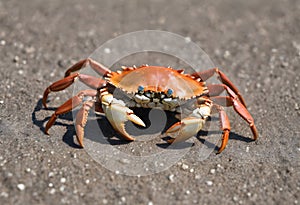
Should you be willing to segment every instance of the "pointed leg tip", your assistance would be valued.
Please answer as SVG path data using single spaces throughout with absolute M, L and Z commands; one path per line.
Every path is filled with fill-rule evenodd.
M 42 101 L 42 105 L 45 106 L 43 107 L 47 109 L 48 108 L 47 105 L 46 100 L 43 99 Z
M 83 148 L 84 148 L 83 138 L 79 138 L 76 134 L 77 141 L 80 147 Z
M 171 138 L 173 139 L 169 139 L 168 138 L 167 143 L 172 144 L 175 140 L 175 138 Z
M 83 142 L 80 142 L 78 141 L 80 148 L 84 148 L 84 146 Z
M 258 132 L 256 127 L 253 123 L 253 125 L 250 125 L 251 130 L 253 134 L 253 139 L 256 140 L 257 140 L 258 136 Z
M 81 148 L 84 148 L 83 137 L 83 135 L 79 136 L 76 134 L 76 138 L 78 143 Z M 77 132 L 79 130 L 77 127 Z M 81 129 L 82 133 L 83 133 L 83 132 Z
M 129 142 L 136 141 L 134 140 L 136 139 L 131 136 L 125 131 L 125 133 L 121 133 L 123 138 L 127 141 Z
M 225 148 L 221 149 L 223 148 L 219 148 L 219 149 L 216 153 L 216 155 L 219 155 L 224 149 Z

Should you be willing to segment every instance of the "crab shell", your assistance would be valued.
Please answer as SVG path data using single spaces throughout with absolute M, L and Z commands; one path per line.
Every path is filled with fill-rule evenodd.
M 162 93 L 167 94 L 167 92 L 170 88 L 172 91 L 172 97 L 187 100 L 209 93 L 204 81 L 199 78 L 186 74 L 184 74 L 182 70 L 175 70 L 171 68 L 162 67 L 158 66 L 152 66 L 144 65 L 138 68 L 132 67 L 123 67 L 123 71 L 112 72 L 108 74 L 106 78 L 107 82 L 115 87 L 120 89 L 124 91 L 129 94 L 133 94 L 137 93 L 139 85 L 140 86 L 144 87 L 146 93 L 148 91 L 155 93 Z

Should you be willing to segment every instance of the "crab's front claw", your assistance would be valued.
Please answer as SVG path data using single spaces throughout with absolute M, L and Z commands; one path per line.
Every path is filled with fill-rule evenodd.
M 166 133 L 175 138 L 173 138 L 167 141 L 169 143 L 175 143 L 184 141 L 195 135 L 200 131 L 204 124 L 204 119 L 193 117 L 187 117 L 171 126 L 166 132 Z
M 122 136 L 127 140 L 132 141 L 135 139 L 127 133 L 125 129 L 125 122 L 129 120 L 130 121 L 134 123 L 144 127 L 146 126 L 142 120 L 137 116 L 134 114 L 132 110 L 125 106 L 124 102 L 120 100 L 115 99 L 111 94 L 108 94 L 103 96 L 101 100 L 102 102 L 103 109 L 107 118 L 112 126 L 113 126 L 115 130 L 122 134 Z

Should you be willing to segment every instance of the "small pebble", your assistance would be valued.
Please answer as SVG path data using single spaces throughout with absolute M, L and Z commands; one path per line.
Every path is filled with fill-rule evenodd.
M 217 164 L 217 168 L 223 169 L 223 167 L 219 164 Z
M 102 202 L 104 204 L 108 204 L 108 200 L 107 199 L 103 199 Z
M 1 47 L 2 46 L 6 45 L 6 41 L 5 40 L 1 40 L 0 43 Z
M 299 106 L 298 103 L 294 103 L 296 104 L 293 106 L 295 106 L 295 110 L 299 110 Z M 0 102 L 1 104 L 1 100 Z
M 192 167 L 190 170 L 190 173 L 193 173 L 194 171 L 194 169 Z
M 186 190 L 186 194 L 189 195 L 191 192 L 188 190 Z
M 174 182 L 174 175 L 172 174 L 168 176 L 168 179 L 172 182 Z
M 84 181 L 86 182 L 84 183 L 89 184 L 90 182 L 90 180 L 88 179 Z
M 3 104 L 5 102 L 2 100 L 0 100 L 0 104 Z
M 223 56 L 225 59 L 229 58 L 231 54 L 230 53 L 228 50 L 226 50 Z
M 23 70 L 19 70 L 18 73 L 18 74 L 23 75 L 24 71 Z
M 246 152 L 249 152 L 249 148 L 250 149 L 248 145 L 246 148 Z
M 289 66 L 289 63 L 285 61 L 281 63 L 281 65 L 284 69 L 285 68 Z
M 104 51 L 106 54 L 110 54 L 111 53 L 111 49 L 109 48 L 105 48 Z
M 123 195 L 121 198 L 122 203 L 123 202 L 127 201 L 126 200 L 126 199 Z
M 210 172 L 211 174 L 215 174 L 216 170 L 217 169 L 211 169 Z
M 13 62 L 17 63 L 17 61 L 18 63 L 20 59 L 19 56 L 15 56 L 13 59 Z
M 153 205 L 153 203 L 154 202 L 150 201 L 149 200 L 148 205 Z
M 65 190 L 65 186 L 63 185 L 59 188 L 60 192 L 63 192 Z
M 213 182 L 211 181 L 206 181 L 206 183 L 208 186 L 212 186 L 213 184 Z
M 77 154 L 75 153 L 74 152 L 71 156 L 71 157 L 76 158 L 77 158 Z
M 186 43 L 187 43 L 191 42 L 191 38 L 190 37 L 186 37 L 184 38 Z
M 129 164 L 130 162 L 130 160 L 125 158 L 123 159 L 122 159 L 119 161 L 123 164 Z
M 60 179 L 61 184 L 62 183 L 65 183 L 66 181 L 66 177 L 65 179 L 64 177 Z
M 233 199 L 233 201 L 236 201 L 234 202 L 238 201 L 238 197 L 236 196 L 234 196 Z
M 181 166 L 183 170 L 187 170 L 189 167 L 189 166 L 185 164 L 181 164 L 183 165 Z
M 51 194 L 55 194 L 56 190 L 53 188 L 51 189 L 50 189 L 49 193 Z
M 9 194 L 6 192 L 1 192 L 0 196 L 5 197 L 3 198 L 8 198 Z
M 49 178 L 54 176 L 54 173 L 53 172 L 49 172 L 48 176 Z
M 29 54 L 35 52 L 35 48 L 31 46 L 30 47 L 26 47 L 25 50 L 25 52 Z
M 26 186 L 25 185 L 20 183 L 20 184 L 17 185 L 17 188 L 21 191 L 25 190 Z

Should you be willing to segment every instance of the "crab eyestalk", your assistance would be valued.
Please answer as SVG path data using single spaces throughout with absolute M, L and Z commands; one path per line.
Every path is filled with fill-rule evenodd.
M 166 95 L 167 93 L 167 97 L 171 97 L 173 93 L 173 90 L 172 89 L 168 89 Z
M 110 123 L 114 128 L 117 131 L 127 140 L 132 141 L 135 139 L 127 133 L 125 129 L 125 122 L 130 121 L 136 124 L 145 127 L 147 126 L 144 123 L 139 117 L 134 114 L 132 110 L 125 106 L 125 104 L 122 100 L 118 100 L 113 97 L 113 95 L 109 94 L 104 94 L 101 99 L 103 110 L 105 112 L 106 116 Z
M 139 94 L 143 94 L 144 92 L 144 86 L 141 86 L 141 84 L 138 88 L 138 92 Z

